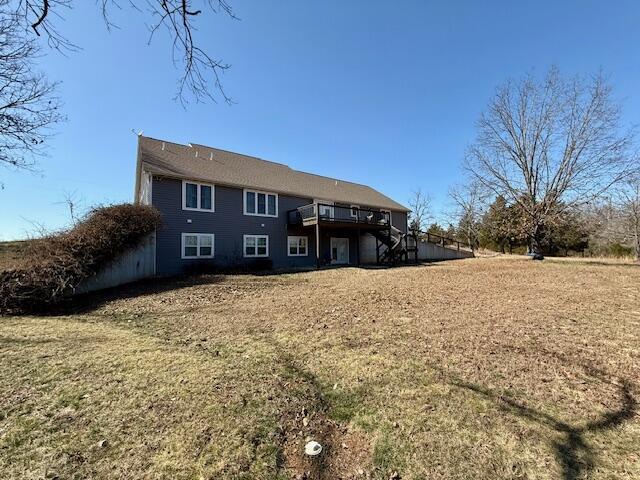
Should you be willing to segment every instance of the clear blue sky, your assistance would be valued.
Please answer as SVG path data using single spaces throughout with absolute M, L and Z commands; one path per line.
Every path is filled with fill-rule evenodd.
M 224 78 L 225 89 L 238 103 L 232 106 L 221 104 L 191 105 L 186 111 L 172 100 L 178 73 L 171 64 L 169 43 L 161 36 L 148 46 L 142 15 L 125 8 L 113 16 L 122 29 L 107 33 L 94 2 L 78 1 L 61 28 L 84 50 L 66 57 L 50 52 L 40 63 L 51 79 L 63 82 L 60 91 L 69 121 L 59 126 L 57 135 L 50 143 L 50 156 L 39 163 L 43 175 L 0 170 L 5 189 L 0 191 L 0 240 L 20 238 L 33 231 L 31 220 L 56 229 L 68 223 L 67 208 L 60 204 L 65 191 L 74 192 L 88 205 L 132 200 L 137 139 L 130 129 L 143 130 L 144 134 L 181 143 L 196 142 L 289 164 L 294 168 L 368 184 L 404 203 L 417 186 L 432 194 L 436 214 L 447 210 L 447 187 L 459 180 L 459 165 L 466 147 L 474 138 L 474 123 L 499 83 L 530 71 L 543 73 L 554 63 L 566 74 L 589 74 L 602 67 L 609 75 L 617 97 L 624 102 L 625 121 L 640 124 L 640 1 L 516 1 L 322 1 L 277 0 L 269 1 L 228 0 L 242 21 L 210 14 L 199 24 L 198 41 L 210 52 L 233 65 Z

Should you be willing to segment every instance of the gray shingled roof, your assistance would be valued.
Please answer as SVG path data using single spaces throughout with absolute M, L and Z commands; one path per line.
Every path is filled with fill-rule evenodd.
M 258 158 L 195 144 L 183 145 L 141 136 L 139 140 L 138 163 L 136 183 L 136 199 L 141 170 L 154 174 L 176 178 L 197 180 L 225 185 L 252 188 L 310 198 L 334 201 L 334 202 L 382 208 L 392 210 L 408 211 L 407 208 L 368 186 L 294 170 L 283 164 L 263 160 Z

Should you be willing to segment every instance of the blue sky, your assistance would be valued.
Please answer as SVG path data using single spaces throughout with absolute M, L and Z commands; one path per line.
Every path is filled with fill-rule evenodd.
M 420 187 L 432 196 L 435 213 L 442 218 L 447 209 L 447 189 L 461 178 L 459 165 L 467 145 L 474 139 L 474 123 L 496 88 L 503 80 L 530 72 L 542 74 L 553 64 L 565 74 L 590 74 L 601 68 L 609 75 L 617 98 L 624 103 L 625 122 L 640 124 L 640 1 L 404 1 L 400 2 L 362 1 L 229 0 L 241 21 L 207 13 L 199 23 L 198 40 L 211 54 L 233 65 L 222 81 L 237 104 L 190 105 L 186 110 L 172 100 L 179 72 L 172 67 L 168 39 L 159 35 L 149 47 L 142 14 L 124 8 L 112 17 L 122 28 L 107 33 L 94 2 L 78 2 L 60 28 L 84 50 L 64 57 L 52 51 L 39 62 L 52 81 L 58 79 L 68 121 L 58 127 L 58 134 L 49 144 L 50 156 L 40 161 L 40 175 L 0 169 L 4 189 L 0 191 L 0 240 L 23 238 L 34 231 L 33 221 L 52 229 L 63 227 L 70 220 L 62 202 L 65 192 L 74 192 L 84 205 L 132 201 L 137 137 L 130 130 L 143 130 L 145 135 L 181 143 L 196 142 L 288 164 L 294 168 L 368 184 L 406 204 L 412 190 Z

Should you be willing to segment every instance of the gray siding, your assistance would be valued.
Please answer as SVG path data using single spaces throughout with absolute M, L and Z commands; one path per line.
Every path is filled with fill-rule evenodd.
M 312 202 L 312 199 L 278 195 L 278 218 L 243 215 L 243 189 L 215 185 L 215 212 L 182 211 L 182 181 L 154 176 L 152 190 L 153 204 L 162 213 L 164 225 L 157 232 L 156 266 L 158 275 L 169 275 L 181 273 L 190 265 L 199 264 L 209 264 L 221 267 L 248 264 L 257 260 L 243 257 L 243 234 L 258 234 L 269 235 L 269 257 L 273 263 L 273 268 L 290 268 L 315 266 L 315 240 L 313 229 L 292 229 L 287 227 L 287 211 Z M 181 259 L 181 249 L 182 233 L 213 233 L 215 237 L 214 259 Z M 287 252 L 287 235 L 308 235 L 309 251 L 307 257 L 288 257 Z
M 223 268 L 246 265 L 261 259 L 243 258 L 243 235 L 250 234 L 269 235 L 269 256 L 274 268 L 312 267 L 316 265 L 315 238 L 315 227 L 305 227 L 291 228 L 287 226 L 287 211 L 313 202 L 313 199 L 282 195 L 278 195 L 278 218 L 243 215 L 243 189 L 216 185 L 215 190 L 214 212 L 187 211 L 182 209 L 182 181 L 154 176 L 151 187 L 153 205 L 163 214 L 163 226 L 157 230 L 156 261 L 156 275 L 172 275 L 182 273 L 191 266 L 204 264 Z M 210 233 L 215 234 L 214 259 L 181 259 L 182 233 Z M 358 242 L 356 229 L 336 229 L 322 227 L 320 235 L 321 264 L 330 264 L 330 237 L 349 237 L 349 256 L 351 265 L 357 263 Z M 302 235 L 308 237 L 308 255 L 303 257 L 288 257 L 287 235 Z M 392 224 L 406 233 L 408 216 L 403 212 L 392 212 Z
M 407 233 L 408 228 L 407 223 L 407 212 L 392 211 L 391 216 L 392 225 L 400 230 L 404 233 Z

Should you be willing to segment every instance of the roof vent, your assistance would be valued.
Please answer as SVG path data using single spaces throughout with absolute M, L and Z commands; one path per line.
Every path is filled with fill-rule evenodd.
M 162 151 L 166 150 L 165 149 L 165 143 L 163 140 L 162 145 Z
M 195 150 L 195 156 L 197 159 L 198 155 L 198 150 Z
M 339 185 L 338 184 L 338 182 L 336 179 L 335 181 L 335 186 Z

